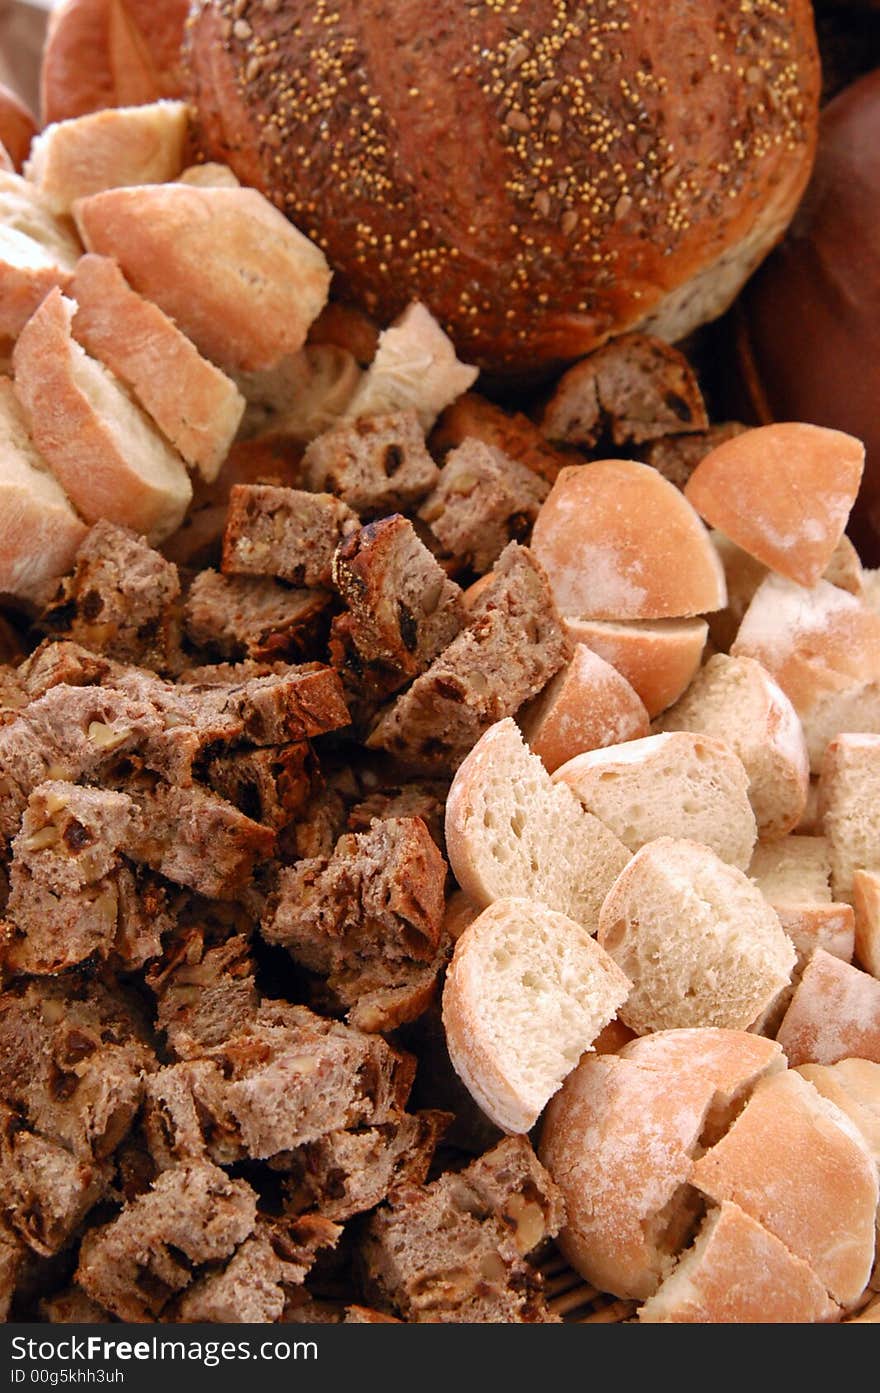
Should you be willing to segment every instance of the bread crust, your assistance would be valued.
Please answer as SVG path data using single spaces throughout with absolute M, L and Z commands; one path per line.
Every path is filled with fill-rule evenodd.
M 27 156 L 32 140 L 38 129 L 34 115 L 13 91 L 3 84 L 0 84 L 0 142 L 9 155 L 13 168 L 18 172 Z
M 643 702 L 650 717 L 656 717 L 682 696 L 699 668 L 709 628 L 705 619 L 668 620 L 619 623 L 570 617 L 563 619 L 563 626 L 572 644 L 583 643 L 615 668 L 631 685 Z

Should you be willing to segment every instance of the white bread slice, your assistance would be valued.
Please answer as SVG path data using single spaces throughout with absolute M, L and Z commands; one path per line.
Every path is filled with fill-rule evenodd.
M 619 624 L 595 620 L 562 617 L 563 627 L 573 644 L 583 643 L 615 668 L 632 685 L 652 718 L 674 703 L 685 691 L 699 668 L 703 655 L 708 630 L 706 620 L 697 618 L 677 620 L 637 621 Z
M 69 215 L 77 199 L 117 186 L 158 184 L 176 178 L 182 170 L 188 127 L 188 109 L 184 102 L 165 100 L 138 106 L 108 108 L 51 124 L 34 139 L 24 170 L 25 177 L 35 185 L 49 208 L 57 215 Z
M 798 956 L 798 968 L 802 969 L 817 947 L 846 962 L 852 961 L 855 937 L 855 919 L 851 905 L 841 902 L 833 902 L 830 887 L 830 860 L 827 841 L 824 837 L 793 835 L 782 839 L 757 845 L 748 873 L 777 914 L 784 930 L 794 945 Z
M 679 490 L 650 466 L 626 460 L 606 460 L 561 469 L 534 525 L 531 547 L 548 575 L 556 603 L 562 615 L 614 621 L 690 617 L 722 608 L 727 600 L 724 573 L 703 523 Z
M 456 944 L 444 987 L 442 1013 L 451 1063 L 484 1113 L 505 1132 L 525 1133 L 534 1125 L 544 1107 L 626 998 L 630 983 L 582 926 L 539 903 L 519 898 L 497 900 L 466 929 Z
M 44 605 L 51 596 L 60 577 L 71 568 L 77 548 L 85 536 L 87 529 L 30 439 L 23 414 L 9 379 L 0 376 L 0 594 L 39 606 Z
M 375 355 L 345 413 L 350 418 L 388 414 L 405 410 L 414 410 L 424 431 L 429 432 L 440 413 L 474 385 L 479 369 L 463 363 L 457 357 L 453 343 L 423 304 L 414 301 L 390 327 L 381 333 Z
M 812 770 L 819 773 L 827 746 L 840 735 L 854 733 L 880 735 L 880 681 L 862 682 L 821 696 L 802 722 Z
M 302 348 L 309 327 L 326 302 L 331 274 L 323 253 L 255 189 L 169 183 L 107 190 L 78 201 L 73 211 L 86 249 L 117 259 L 128 283 L 166 312 L 207 358 L 228 370 L 257 370 L 271 367 Z
M 840 1319 L 841 1309 L 833 1303 L 812 1268 L 791 1253 L 783 1243 L 737 1205 L 725 1200 L 719 1207 L 709 1211 L 692 1246 L 683 1253 L 675 1269 L 638 1313 L 639 1323 L 766 1323 L 770 1324 L 834 1322 Z
M 855 917 L 854 942 L 854 955 L 859 966 L 876 978 L 880 978 L 880 872 L 858 869 L 853 872 L 853 905 Z
M 818 948 L 805 968 L 776 1036 L 792 1066 L 806 1063 L 833 1064 L 846 1058 L 855 1057 L 880 1063 L 880 980 Z
M 685 495 L 703 518 L 772 570 L 807 588 L 821 579 L 845 527 L 861 482 L 865 455 L 864 445 L 852 436 L 822 427 L 800 423 L 778 423 L 743 432 L 715 448 L 698 464 L 685 487 Z
M 862 578 L 863 578 L 862 594 L 865 601 L 874 612 L 880 613 L 880 568 L 864 569 Z
M 27 415 L 32 439 L 83 518 L 90 523 L 102 518 L 130 527 L 155 542 L 165 538 L 180 524 L 193 493 L 182 459 L 172 451 L 107 370 L 90 358 L 72 336 L 71 325 L 76 305 L 55 288 L 22 330 L 14 351 L 15 392 Z
M 858 869 L 880 871 L 880 735 L 843 734 L 826 747 L 819 787 L 819 808 L 823 830 L 828 840 L 834 895 L 840 899 L 851 903 L 854 890 L 854 872 Z
M 799 823 L 804 811 L 809 781 L 809 762 L 802 727 L 791 702 L 767 671 L 753 659 L 716 654 L 706 662 L 681 700 L 661 717 L 655 727 L 661 731 L 687 730 L 713 736 L 726 742 L 740 759 L 749 778 L 748 794 L 756 819 L 759 838 L 782 837 Z
M 675 731 L 581 754 L 560 767 L 553 776 L 554 783 L 568 785 L 588 811 L 605 823 L 632 852 L 659 837 L 668 836 L 700 842 L 743 871 L 749 864 L 756 839 L 756 822 L 748 797 L 748 775 L 734 751 L 724 741 L 686 731 Z
M 833 1300 L 847 1309 L 857 1303 L 869 1279 L 873 1262 L 878 1186 L 876 1167 L 863 1139 L 848 1117 L 791 1069 L 760 1082 L 725 1136 L 692 1166 L 691 1182 L 716 1203 L 732 1201 L 749 1213 L 814 1270 Z
M 578 753 L 647 736 L 650 728 L 648 714 L 643 703 L 633 688 L 617 670 L 584 644 L 577 644 L 571 660 L 550 682 L 541 694 L 519 713 L 518 720 L 529 747 L 539 756 L 550 774 Z
M 79 261 L 70 289 L 78 307 L 73 323 L 74 334 L 84 348 L 123 381 L 184 460 L 208 482 L 215 480 L 234 440 L 245 409 L 245 400 L 234 383 L 203 356 L 159 308 L 129 287 L 114 260 L 88 254 Z
M 620 1013 L 621 1020 L 640 1035 L 675 1028 L 709 1026 L 746 1030 L 788 984 L 797 956 L 776 915 L 754 884 L 742 873 L 699 843 L 664 837 L 645 845 L 632 859 L 611 889 L 601 909 L 598 939 L 634 985 Z
M 583 810 L 576 797 L 564 786 L 555 787 L 539 758 L 529 752 L 512 717 L 494 724 L 480 739 L 456 772 L 447 799 L 445 821 L 446 850 L 454 875 L 467 896 L 481 909 L 509 895 L 540 901 L 594 933 L 605 894 L 629 859 L 629 852 L 604 824 Z
M 699 1210 L 687 1184 L 693 1160 L 708 1136 L 712 1141 L 759 1079 L 785 1066 L 776 1042 L 740 1032 L 701 1030 L 656 1034 L 625 1047 L 621 1055 L 586 1055 L 548 1105 L 538 1150 L 542 1161 L 563 1191 L 568 1219 L 558 1241 L 563 1254 L 577 1271 L 600 1290 L 626 1298 L 647 1299 L 669 1272 Z
M 67 288 L 82 248 L 76 238 L 55 219 L 32 186 L 18 175 L 0 169 L 0 339 L 14 339 L 45 296 L 54 287 Z

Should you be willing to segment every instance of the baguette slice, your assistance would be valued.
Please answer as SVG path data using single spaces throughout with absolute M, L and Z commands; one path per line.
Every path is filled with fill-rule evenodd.
M 727 600 L 723 569 L 704 526 L 694 509 L 676 488 L 651 467 L 627 460 L 607 460 L 562 469 L 540 513 L 533 531 L 532 548 L 548 575 L 558 608 L 563 615 L 613 621 L 689 617 L 722 608 Z
M 661 717 L 656 728 L 660 731 L 684 730 L 708 735 L 726 742 L 742 762 L 749 779 L 748 796 L 755 815 L 759 838 L 781 838 L 800 822 L 805 807 L 809 780 L 809 762 L 805 739 L 797 713 L 779 686 L 760 664 L 751 659 L 716 654 L 704 665 L 681 700 Z
M 555 784 L 565 784 L 575 793 L 585 809 L 606 824 L 633 853 L 660 836 L 671 836 L 701 843 L 743 871 L 749 864 L 756 839 L 756 822 L 748 797 L 749 779 L 742 763 L 724 741 L 686 731 L 675 731 L 580 754 L 560 767 L 552 777 Z
M 806 968 L 776 1035 L 792 1066 L 806 1063 L 831 1064 L 852 1057 L 880 1063 L 880 980 L 818 948 Z
M 784 930 L 794 945 L 798 956 L 798 968 L 803 968 L 817 947 L 846 962 L 852 961 L 855 937 L 855 919 L 851 905 L 833 901 L 829 884 L 830 868 L 827 840 L 820 836 L 793 836 L 757 845 L 748 873 L 777 914 Z
M 539 758 L 529 752 L 512 717 L 491 726 L 461 764 L 453 780 L 446 805 L 445 833 L 448 855 L 454 874 L 465 894 L 480 909 L 510 896 L 540 901 L 594 933 L 604 897 L 630 857 L 627 849 L 600 820 L 585 812 L 568 788 L 554 785 Z
M 82 248 L 76 238 L 54 218 L 30 183 L 16 174 L 0 169 L 0 340 L 15 338 L 46 295 L 53 287 L 67 288 Z
M 549 1100 L 624 1002 L 630 985 L 625 976 L 582 926 L 541 904 L 521 898 L 496 900 L 458 938 L 443 994 L 443 1021 L 452 1065 L 484 1113 L 506 1132 L 525 1133 L 533 1126 Z
M 563 617 L 563 626 L 573 644 L 583 643 L 615 668 L 632 686 L 644 704 L 650 717 L 654 718 L 680 698 L 699 669 L 707 638 L 707 621 L 701 618 L 618 623 Z
M 685 487 L 685 495 L 705 520 L 772 570 L 805 587 L 813 586 L 822 576 L 843 533 L 861 481 L 865 454 L 863 443 L 842 432 L 802 423 L 780 423 L 752 429 L 720 445 L 699 464 Z
M 621 1020 L 640 1035 L 668 1029 L 709 1026 L 746 1030 L 787 985 L 797 956 L 776 915 L 754 884 L 741 872 L 698 843 L 663 837 L 646 845 L 635 855 L 613 886 L 601 909 L 598 939 L 634 985 L 620 1013 Z
M 102 517 L 147 536 L 151 542 L 162 541 L 180 524 L 193 493 L 182 459 L 172 451 L 107 370 L 90 358 L 71 335 L 75 304 L 55 288 L 22 330 L 14 351 L 15 391 L 27 415 L 33 440 L 81 515 L 90 523 Z
M 549 774 L 575 756 L 586 751 L 647 736 L 650 728 L 647 710 L 635 690 L 617 670 L 584 644 L 578 644 L 571 660 L 550 682 L 541 694 L 522 711 L 519 722 L 531 750 L 541 758 Z
M 9 379 L 0 377 L 0 593 L 39 606 L 45 604 L 51 596 L 60 577 L 72 567 L 77 548 L 86 535 L 87 529 L 30 439 L 23 414 Z

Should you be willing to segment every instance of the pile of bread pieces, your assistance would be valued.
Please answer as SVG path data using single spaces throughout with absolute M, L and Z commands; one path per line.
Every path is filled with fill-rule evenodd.
M 63 120 L 11 152 L 0 184 L 0 596 L 0 1311 L 12 1320 L 213 1322 L 466 1321 L 819 1322 L 880 1320 L 876 1250 L 880 1151 L 880 577 L 864 569 L 844 533 L 865 457 L 854 438 L 814 426 L 710 424 L 696 377 L 680 352 L 647 335 L 626 334 L 568 370 L 533 418 L 507 412 L 471 391 L 476 375 L 420 303 L 385 331 L 329 297 L 331 274 L 320 250 L 222 165 L 191 164 L 187 106 L 167 100 Z

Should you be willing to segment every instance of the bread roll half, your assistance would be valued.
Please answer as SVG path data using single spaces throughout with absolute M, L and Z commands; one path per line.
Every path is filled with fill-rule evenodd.
M 687 688 L 700 666 L 708 632 L 707 620 L 699 618 L 618 623 L 563 616 L 563 627 L 573 644 L 583 643 L 615 668 L 632 686 L 644 704 L 650 717 L 655 717 L 675 702 Z

